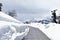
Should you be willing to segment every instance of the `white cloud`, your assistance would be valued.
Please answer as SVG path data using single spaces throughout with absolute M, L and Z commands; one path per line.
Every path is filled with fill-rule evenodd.
M 29 8 L 59 8 L 60 7 L 59 3 L 60 5 L 60 1 L 58 0 L 1 0 L 5 3 L 4 4 L 8 5 L 12 5 L 13 7 L 13 5 L 22 6 Z
M 30 10 L 34 9 L 36 11 L 36 9 L 40 9 L 38 12 L 40 12 L 42 8 L 42 10 L 49 9 L 48 11 L 49 11 L 49 12 L 46 13 L 43 11 L 42 12 L 44 12 L 44 14 L 47 14 L 48 15 L 48 13 L 52 13 L 50 12 L 52 9 L 58 9 L 58 13 L 60 13 L 60 0 L 2 0 L 0 2 L 2 1 L 3 5 L 4 5 L 3 10 L 10 10 L 10 9 L 14 9 L 15 7 L 16 9 L 20 9 L 19 11 L 22 10 L 20 9 L 22 7 L 22 8 L 26 8 L 27 10 L 25 10 L 31 12 Z M 40 17 L 41 13 L 38 14 Z M 42 13 L 43 16 L 43 13 Z M 49 11 L 49 10 L 51 10 Z M 39 14 L 40 14 L 40 15 Z
M 55 9 L 55 8 L 60 10 L 60 1 L 58 0 L 1 0 L 4 5 L 4 9 L 5 8 L 13 7 L 9 9 L 11 9 L 15 7 L 15 6 L 19 7 L 23 7 L 29 9 L 41 9 L 39 8 L 47 9 L 51 9 L 49 10 L 54 9 Z

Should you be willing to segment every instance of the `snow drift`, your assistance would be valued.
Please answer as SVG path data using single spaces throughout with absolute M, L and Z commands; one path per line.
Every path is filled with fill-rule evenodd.
M 32 24 L 27 24 L 31 26 L 39 29 L 44 33 L 52 40 L 60 40 L 60 31 L 59 33 L 60 29 L 60 24 L 51 23 L 47 24 L 35 23 L 30 23 Z
M 2 12 L 0 12 L 0 21 L 5 21 L 12 22 L 19 23 L 23 23 L 21 22 L 18 20 L 17 20 L 14 18 Z
M 17 40 L 19 37 L 19 40 L 23 39 L 23 37 L 24 37 L 28 34 L 29 30 L 30 29 L 26 26 L 29 26 L 34 27 L 39 29 L 44 33 L 52 40 L 60 40 L 60 31 L 59 33 L 60 29 L 60 24 L 51 23 L 47 24 L 35 23 L 28 24 L 24 24 L 18 20 L 17 20 L 12 17 L 8 15 L 3 13 L 4 12 L 0 12 L 0 40 Z
M 29 31 L 29 28 L 28 27 L 23 27 L 21 28 L 21 26 L 20 27 L 18 27 L 14 25 L 14 26 L 13 25 L 3 25 L 3 26 L 0 26 L 0 40 L 17 40 L 17 37 L 19 37 L 19 40 L 22 40 L 24 36 L 25 37 Z M 17 28 L 19 28 L 18 31 Z M 24 30 L 23 29 L 24 29 Z M 20 30 L 20 31 L 19 31 Z M 23 30 L 23 31 L 22 31 Z
M 19 39 L 20 40 L 24 39 L 22 38 L 24 37 L 28 34 L 29 30 L 29 29 L 26 25 L 26 27 L 20 25 L 23 24 L 23 23 L 18 20 L 17 20 L 14 18 L 2 12 L 0 12 L 0 40 L 17 40 L 18 37 Z

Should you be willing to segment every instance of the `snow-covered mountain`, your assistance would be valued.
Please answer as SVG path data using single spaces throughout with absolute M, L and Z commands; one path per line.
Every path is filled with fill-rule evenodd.
M 43 18 L 39 18 L 41 19 L 37 18 L 29 19 L 24 21 L 23 23 L 27 24 L 32 23 L 38 23 L 47 24 L 51 22 L 53 20 L 49 17 L 45 17 Z

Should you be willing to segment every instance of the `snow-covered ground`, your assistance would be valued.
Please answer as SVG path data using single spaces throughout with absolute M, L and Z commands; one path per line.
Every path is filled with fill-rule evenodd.
M 40 29 L 43 33 L 44 33 L 52 40 L 60 40 L 60 31 L 59 33 L 60 29 L 60 24 L 51 23 L 47 24 L 36 23 L 33 23 L 29 24 L 20 24 L 24 26 L 29 26 Z
M 18 20 L 17 20 L 12 17 L 8 15 L 3 13 L 4 12 L 0 12 L 0 40 L 16 40 L 14 39 L 18 36 L 21 36 L 18 38 L 23 39 L 23 37 L 24 37 L 28 34 L 29 30 L 30 29 L 26 26 L 29 26 L 40 29 L 43 33 L 44 33 L 52 40 L 60 40 L 60 31 L 59 33 L 60 29 L 60 24 L 51 23 L 47 24 L 35 23 L 28 24 L 24 24 Z M 22 30 L 21 31 L 21 29 L 22 29 Z M 20 30 L 20 31 L 19 32 L 19 30 Z
M 15 40 L 16 39 L 17 40 L 16 37 L 19 37 L 20 40 L 24 39 L 22 38 L 24 37 L 28 34 L 29 30 L 29 28 L 27 27 L 22 26 L 22 28 L 20 24 L 24 24 L 18 20 L 17 20 L 14 18 L 2 12 L 0 12 L 0 40 Z M 19 30 L 20 30 L 20 31 L 19 32 Z
M 51 23 L 45 26 L 49 27 L 46 29 L 41 30 L 50 38 L 53 40 L 60 40 L 60 31 L 59 33 L 60 29 L 60 24 Z
M 60 29 L 60 24 L 51 23 L 47 24 L 34 23 L 30 24 L 27 25 L 29 25 L 39 29 L 44 33 L 52 40 L 60 40 L 60 31 L 59 33 Z
M 0 21 L 0 40 L 15 40 L 17 36 L 18 37 L 19 35 L 20 40 L 24 39 L 22 38 L 24 37 L 28 34 L 29 30 L 29 28 L 27 27 L 22 26 L 21 28 L 21 25 L 18 24 L 17 26 L 17 23 L 8 22 Z M 18 28 L 18 29 L 17 30 L 17 28 Z M 19 32 L 19 30 L 20 30 L 20 31 Z M 22 30 L 23 30 L 23 31 L 22 32 Z
M 12 22 L 19 23 L 23 23 L 18 20 L 8 15 L 3 12 L 0 12 L 0 21 L 5 21 Z

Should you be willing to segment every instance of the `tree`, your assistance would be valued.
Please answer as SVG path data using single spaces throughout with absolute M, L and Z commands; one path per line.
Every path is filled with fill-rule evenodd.
M 1 7 L 2 7 L 2 3 L 0 3 L 0 10 L 0 12 L 2 8 Z
M 51 11 L 52 13 L 52 18 L 54 23 L 57 23 L 56 18 L 56 10 Z
M 16 15 L 16 11 L 14 10 L 10 11 L 9 10 L 8 15 L 9 15 L 13 17 L 14 17 L 18 16 Z

